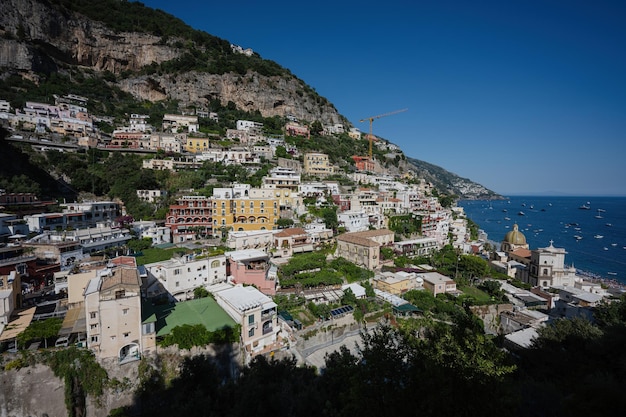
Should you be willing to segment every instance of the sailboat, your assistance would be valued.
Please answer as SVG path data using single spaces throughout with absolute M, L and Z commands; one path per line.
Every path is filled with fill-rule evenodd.
M 596 216 L 595 217 L 595 218 L 600 219 L 604 218 L 603 217 L 600 213 L 601 213 L 600 210 L 601 209 L 599 209 Z

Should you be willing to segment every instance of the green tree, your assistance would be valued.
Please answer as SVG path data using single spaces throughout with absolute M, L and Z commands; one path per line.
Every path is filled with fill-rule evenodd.
M 194 298 L 205 298 L 209 296 L 210 295 L 209 291 L 205 288 L 201 286 L 200 287 L 196 287 L 193 292 L 194 296 Z
M 18 344 L 22 347 L 26 347 L 31 342 L 37 340 L 43 340 L 46 348 L 47 348 L 47 340 L 58 335 L 62 325 L 63 320 L 60 318 L 49 318 L 49 319 L 38 321 L 34 321 L 21 333 L 17 337 Z

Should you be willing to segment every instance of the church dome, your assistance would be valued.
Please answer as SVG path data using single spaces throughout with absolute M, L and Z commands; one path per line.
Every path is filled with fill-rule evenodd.
M 505 237 L 504 241 L 510 244 L 515 245 L 526 245 L 526 239 L 523 233 L 519 231 L 518 226 L 517 224 L 514 224 L 513 230 L 508 232 L 505 236 Z

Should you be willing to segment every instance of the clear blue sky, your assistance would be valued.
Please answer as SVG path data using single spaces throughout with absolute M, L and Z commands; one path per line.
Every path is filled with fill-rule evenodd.
M 626 1 L 591 0 L 401 1 L 238 1 L 178 1 L 148 0 L 143 4 L 169 12 L 192 26 L 256 52 L 290 70 L 335 105 L 338 111 L 365 133 L 369 125 L 358 120 L 404 108 L 409 110 L 373 121 L 373 133 L 399 145 L 406 155 L 432 163 L 504 195 L 566 194 L 571 195 L 626 195 Z

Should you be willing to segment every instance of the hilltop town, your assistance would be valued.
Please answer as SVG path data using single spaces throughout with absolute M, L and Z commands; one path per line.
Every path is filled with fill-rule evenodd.
M 117 126 L 109 136 L 102 133 L 87 110 L 87 99 L 74 95 L 58 97 L 55 105 L 31 102 L 13 112 L 8 102 L 0 101 L 0 116 L 10 133 L 9 141 L 43 152 L 80 152 L 92 148 L 113 152 L 145 154 L 142 169 L 177 172 L 197 169 L 208 163 L 258 170 L 263 161 L 276 161 L 257 186 L 237 182 L 211 188 L 211 196 L 184 189 L 171 197 L 163 189 L 137 189 L 137 199 L 150 204 L 171 200 L 165 219 L 136 220 L 127 212 L 123 201 L 103 198 L 54 204 L 40 200 L 37 195 L 3 190 L 0 199 L 4 212 L 0 218 L 4 310 L 0 340 L 16 349 L 17 336 L 34 320 L 56 317 L 65 318 L 57 335 L 63 344 L 76 343 L 94 352 L 98 359 L 126 362 L 158 351 L 158 345 L 179 325 L 203 323 L 211 332 L 224 325 L 239 329 L 243 364 L 255 356 L 288 349 L 305 324 L 351 314 L 360 298 L 378 300 L 379 307 L 363 312 L 374 315 L 389 304 L 399 316 L 421 314 L 421 309 L 401 297 L 412 290 L 457 297 L 477 282 L 499 273 L 501 289 L 507 293 L 509 307 L 497 310 L 501 325 L 487 330 L 500 335 L 509 324 L 522 345 L 528 344 L 537 327 L 548 320 L 549 314 L 590 316 L 591 308 L 616 295 L 585 281 L 565 264 L 564 249 L 550 247 L 531 250 L 517 228 L 506 236 L 501 248 L 491 248 L 449 196 L 444 196 L 410 170 L 388 169 L 370 155 L 353 155 L 352 171 L 331 162 L 331 156 L 320 152 L 302 152 L 291 138 L 311 139 L 311 127 L 290 116 L 283 127 L 284 135 L 265 134 L 262 123 L 240 119 L 222 138 L 201 134 L 198 118 L 218 119 L 217 113 L 166 114 L 158 127 L 150 125 L 147 115 L 131 114 L 124 126 Z M 217 318 L 178 313 L 185 303 L 217 303 Z M 278 297 L 321 306 L 295 317 L 274 300 Z M 170 249 L 169 258 L 146 263 L 133 241 L 143 243 L 142 249 Z M 371 137 L 372 143 L 380 152 L 402 155 L 396 145 Z M 451 265 L 437 264 L 437 254 L 453 253 L 454 276 L 446 275 Z M 345 134 L 343 125 L 323 126 L 316 134 L 328 136 Z M 350 140 L 366 144 L 370 138 L 352 127 L 347 134 Z M 479 258 L 485 264 L 475 272 L 464 266 Z M 304 271 L 293 267 L 300 258 L 309 259 Z M 338 266 L 328 273 L 326 265 L 353 264 L 352 270 Z M 350 305 L 345 303 L 347 290 L 356 297 Z M 10 325 L 15 318 L 23 321 L 22 327 Z M 168 305 L 167 314 L 154 307 Z M 549 259 L 550 268 L 541 267 Z
M 2 5 L 1 41 L 8 65 L 0 86 L 0 156 L 0 386 L 0 414 L 5 415 L 333 415 L 475 415 L 485 413 L 521 415 L 611 414 L 625 374 L 620 356 L 612 364 L 604 358 L 621 355 L 626 319 L 623 289 L 587 279 L 566 262 L 566 247 L 531 248 L 517 225 L 504 236 L 487 236 L 457 205 L 458 199 L 498 199 L 497 193 L 441 169 L 431 174 L 391 141 L 351 126 L 327 101 L 287 71 L 248 50 L 187 29 L 164 13 L 152 13 L 132 1 L 98 20 L 88 20 L 89 13 L 104 14 L 93 2 L 13 0 Z M 134 32 L 137 20 L 157 28 L 158 34 Z M 117 43 L 121 38 L 138 53 L 131 60 Z M 140 12 L 127 21 L 123 7 Z M 33 47 L 45 39 L 49 48 Z M 73 26 L 74 32 L 53 29 Z

